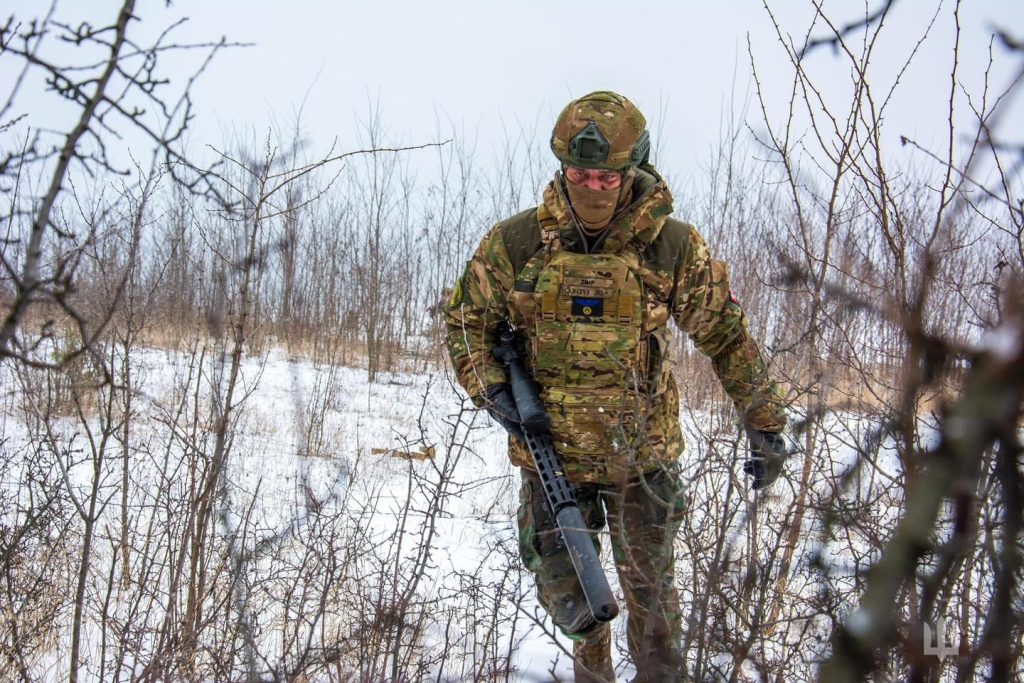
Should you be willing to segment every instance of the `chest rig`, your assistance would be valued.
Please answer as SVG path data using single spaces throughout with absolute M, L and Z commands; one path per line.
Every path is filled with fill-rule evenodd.
M 561 457 L 569 463 L 600 461 L 605 467 L 613 460 L 627 459 L 642 447 L 643 426 L 656 398 L 666 390 L 671 371 L 667 303 L 673 283 L 644 267 L 642 254 L 646 244 L 635 237 L 616 253 L 576 253 L 564 249 L 558 223 L 542 206 L 538 211 L 542 245 L 518 273 L 514 290 L 508 298 L 512 321 L 525 335 L 531 368 L 551 420 L 554 441 Z

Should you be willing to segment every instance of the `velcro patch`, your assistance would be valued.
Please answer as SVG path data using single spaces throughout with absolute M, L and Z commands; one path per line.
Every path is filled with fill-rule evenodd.
M 572 315 L 575 316 L 590 318 L 603 316 L 603 299 L 595 298 L 573 297 L 571 311 Z
M 462 282 L 464 278 L 459 277 L 456 282 L 454 290 L 452 292 L 448 302 L 448 306 L 450 309 L 455 308 L 462 304 L 464 295 Z
M 572 285 L 565 285 L 562 289 L 562 295 L 567 296 L 589 298 L 600 298 L 611 294 L 610 288 L 580 286 Z

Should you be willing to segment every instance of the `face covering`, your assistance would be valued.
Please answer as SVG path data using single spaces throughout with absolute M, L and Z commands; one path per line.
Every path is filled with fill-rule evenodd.
M 586 231 L 593 233 L 598 232 L 606 227 L 614 216 L 617 209 L 629 201 L 634 174 L 631 170 L 626 173 L 622 183 L 619 187 L 606 190 L 594 190 L 565 181 L 565 185 L 570 203 L 575 214 Z
M 575 214 L 586 229 L 593 231 L 601 230 L 609 224 L 617 206 L 622 187 L 618 187 L 607 190 L 594 190 L 566 181 L 567 192 Z

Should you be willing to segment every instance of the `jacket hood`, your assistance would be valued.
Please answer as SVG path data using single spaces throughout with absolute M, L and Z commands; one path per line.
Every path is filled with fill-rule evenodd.
M 644 166 L 636 169 L 636 175 L 633 181 L 631 203 L 619 212 L 596 241 L 598 253 L 618 253 L 633 239 L 648 245 L 656 239 L 673 208 L 671 194 L 661 176 L 650 166 Z M 578 224 L 567 198 L 563 177 L 559 173 L 544 189 L 540 211 L 547 214 L 557 222 L 562 243 L 569 249 L 583 240 L 582 229 Z

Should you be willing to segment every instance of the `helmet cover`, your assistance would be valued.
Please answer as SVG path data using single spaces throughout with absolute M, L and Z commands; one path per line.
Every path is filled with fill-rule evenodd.
M 649 156 L 650 144 L 645 118 L 636 106 L 625 97 L 609 91 L 596 91 L 572 101 L 563 109 L 555 123 L 550 143 L 552 151 L 563 164 L 580 167 L 613 170 L 623 170 L 646 162 Z

